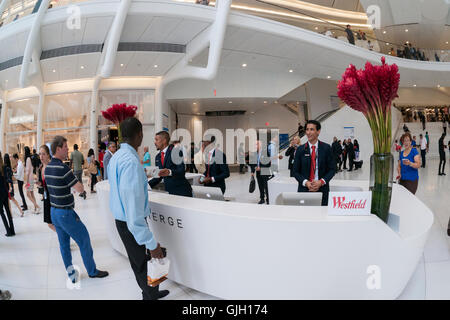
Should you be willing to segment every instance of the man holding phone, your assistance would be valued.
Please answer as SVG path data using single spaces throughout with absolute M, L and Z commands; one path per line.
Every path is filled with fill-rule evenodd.
M 147 263 L 150 258 L 149 252 L 152 258 L 160 259 L 164 257 L 164 252 L 147 225 L 146 219 L 151 213 L 149 206 L 147 177 L 138 155 L 137 151 L 143 139 L 142 123 L 133 116 L 124 120 L 120 125 L 123 140 L 120 150 L 114 154 L 107 168 L 110 187 L 110 209 L 115 217 L 117 230 L 124 245 L 133 271 L 138 284 L 142 291 L 143 300 L 157 300 L 170 294 L 168 290 L 159 291 L 159 286 L 152 287 L 147 284 Z

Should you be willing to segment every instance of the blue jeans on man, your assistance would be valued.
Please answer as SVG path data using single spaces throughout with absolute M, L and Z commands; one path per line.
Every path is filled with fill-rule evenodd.
M 72 257 L 70 247 L 70 238 L 73 238 L 79 247 L 83 261 L 89 276 L 96 276 L 98 272 L 93 256 L 93 251 L 90 240 L 89 234 L 85 226 L 81 221 L 79 217 L 73 209 L 64 209 L 51 207 L 51 216 L 53 224 L 55 227 L 58 237 L 60 246 L 60 250 L 66 270 L 72 265 Z

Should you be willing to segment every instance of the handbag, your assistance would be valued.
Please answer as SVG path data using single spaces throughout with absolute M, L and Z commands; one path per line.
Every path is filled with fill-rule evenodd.
M 256 190 L 255 189 L 256 185 L 254 176 L 251 176 L 251 178 L 249 186 L 249 192 L 252 193 Z

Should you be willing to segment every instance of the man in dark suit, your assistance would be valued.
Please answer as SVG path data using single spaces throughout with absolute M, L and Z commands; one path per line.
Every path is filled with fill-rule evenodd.
M 290 177 L 293 177 L 293 164 L 295 156 L 296 151 L 298 147 L 299 147 L 301 143 L 300 138 L 299 136 L 295 136 L 291 142 L 290 146 L 285 153 L 285 156 L 289 156 L 288 164 L 288 168 L 290 172 Z
M 340 171 L 340 163 L 341 163 L 340 159 L 342 152 L 342 148 L 336 137 L 334 137 L 332 147 L 332 152 L 335 160 L 336 166 L 336 172 Z
M 177 148 L 172 145 L 169 145 L 170 135 L 165 131 L 159 131 L 155 137 L 155 147 L 160 151 L 156 156 L 155 163 L 160 169 L 158 178 L 154 178 L 149 181 L 150 187 L 154 187 L 164 179 L 164 185 L 165 189 L 169 194 L 189 197 L 192 197 L 192 187 L 185 177 L 185 165 L 183 159 L 183 153 L 181 148 Z
M 269 151 L 267 146 L 263 146 L 261 141 L 259 139 L 256 144 L 256 152 L 252 154 L 250 163 L 251 171 L 253 177 L 256 170 L 256 178 L 258 183 L 258 187 L 260 192 L 260 200 L 257 204 L 264 204 L 266 198 L 267 204 L 269 204 L 268 183 L 269 178 L 271 175 L 271 169 L 270 171 L 271 163 L 269 155 Z
M 347 141 L 346 147 L 346 151 L 348 156 L 349 163 L 349 167 L 348 172 L 353 171 L 354 162 L 355 158 L 355 153 L 354 146 L 350 138 Z
M 205 157 L 205 166 L 204 179 L 199 182 L 205 186 L 212 187 L 219 187 L 224 195 L 226 188 L 225 179 L 229 177 L 230 175 L 229 167 L 228 167 L 225 154 L 215 147 L 215 137 L 213 136 L 208 140 L 204 140 L 202 146 Z
M 306 134 L 308 138 L 308 142 L 304 145 L 298 148 L 295 156 L 294 165 L 294 178 L 299 182 L 298 192 L 322 192 L 322 205 L 324 206 L 328 205 L 329 184 L 335 173 L 336 166 L 330 145 L 318 140 L 321 128 L 320 122 L 313 120 L 309 120 L 306 125 Z

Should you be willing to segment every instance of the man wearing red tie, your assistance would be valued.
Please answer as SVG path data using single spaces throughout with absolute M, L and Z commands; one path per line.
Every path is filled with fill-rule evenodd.
M 313 120 L 309 120 L 306 124 L 306 135 L 308 139 L 308 142 L 298 148 L 296 153 L 293 168 L 293 172 L 295 179 L 299 182 L 298 192 L 322 192 L 322 206 L 328 206 L 329 184 L 335 173 L 336 166 L 330 145 L 318 140 L 320 134 L 321 126 L 320 122 Z

